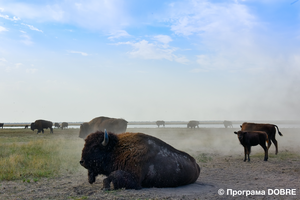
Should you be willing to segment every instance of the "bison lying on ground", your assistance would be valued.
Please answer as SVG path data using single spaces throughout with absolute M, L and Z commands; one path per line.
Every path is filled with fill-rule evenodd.
M 282 136 L 281 132 L 280 132 L 278 127 L 276 126 L 278 125 L 270 124 L 264 124 L 250 123 L 244 122 L 241 126 L 241 131 L 263 131 L 267 133 L 268 137 L 268 143 L 269 143 L 268 147 L 269 149 L 272 143 L 271 141 L 273 141 L 274 144 L 276 149 L 275 154 L 279 153 L 278 152 L 278 143 L 276 139 L 275 138 L 276 131 L 275 127 L 276 127 L 279 135 Z
M 245 158 L 244 156 L 244 161 L 246 161 L 246 155 L 248 155 L 248 163 L 250 160 L 251 146 L 261 145 L 265 152 L 264 162 L 268 160 L 268 149 L 266 146 L 266 142 L 269 144 L 268 142 L 268 136 L 266 132 L 262 131 L 247 131 L 249 132 L 242 131 L 238 131 L 239 132 L 233 132 L 237 135 L 240 142 L 244 147 L 244 152 Z M 268 148 L 269 146 L 268 144 Z
M 141 133 L 123 133 L 118 135 L 100 131 L 98 131 L 87 136 L 82 153 L 80 164 L 88 170 L 88 180 L 90 184 L 94 183 L 97 175 L 102 174 L 109 177 L 103 180 L 103 185 L 104 189 L 110 189 L 110 183 L 112 182 L 114 186 L 114 189 L 124 188 L 129 189 L 140 189 L 143 187 L 175 187 L 193 183 L 198 179 L 200 172 L 200 168 L 193 157 L 186 153 L 178 150 L 166 143 L 152 136 Z
M 44 133 L 44 129 L 43 131 L 44 128 L 47 129 L 49 128 L 50 129 L 50 133 L 53 133 L 53 128 L 52 130 L 53 123 L 49 121 L 45 120 L 37 120 L 33 123 L 31 123 L 31 129 L 33 132 L 36 128 L 38 130 L 37 134 L 41 132 Z
M 161 124 L 164 128 L 165 126 L 165 122 L 163 121 L 156 121 L 156 125 L 158 126 L 158 129 Z
M 193 121 L 189 121 L 187 125 L 187 128 L 197 128 L 195 127 L 199 128 L 199 123 L 200 125 L 199 121 L 195 121 L 191 120 Z
M 117 134 L 125 132 L 127 128 L 127 121 L 123 119 L 119 119 L 106 117 L 97 117 L 90 121 L 91 122 L 81 124 L 80 128 L 79 137 L 81 138 L 85 138 L 91 133 L 98 131 L 104 131 L 105 129 L 109 132 L 111 132 Z

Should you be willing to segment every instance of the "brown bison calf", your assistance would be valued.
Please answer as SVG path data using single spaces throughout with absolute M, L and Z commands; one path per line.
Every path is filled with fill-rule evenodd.
M 242 146 L 243 144 L 244 148 L 244 152 L 245 158 L 244 156 L 244 161 L 246 161 L 246 157 L 248 154 L 248 161 L 249 163 L 250 159 L 251 146 L 261 145 L 265 152 L 264 162 L 268 160 L 268 149 L 266 146 L 266 141 L 269 145 L 268 138 L 268 136 L 266 132 L 262 131 L 238 131 L 233 133 L 237 134 L 239 140 Z

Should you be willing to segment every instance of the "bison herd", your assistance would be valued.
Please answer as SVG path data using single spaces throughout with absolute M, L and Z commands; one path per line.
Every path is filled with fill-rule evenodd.
M 176 149 L 158 138 L 142 133 L 130 133 L 126 132 L 128 122 L 126 120 L 106 117 L 101 116 L 93 119 L 80 125 L 79 137 L 85 139 L 85 143 L 81 155 L 80 165 L 88 170 L 88 181 L 90 184 L 94 183 L 98 175 L 104 175 L 108 178 L 103 179 L 103 189 L 109 190 L 111 182 L 115 189 L 125 188 L 126 189 L 140 189 L 144 187 L 175 187 L 194 183 L 198 178 L 200 174 L 200 168 L 193 157 L 186 153 Z M 273 124 L 265 124 L 249 123 L 245 122 L 240 126 L 242 130 L 235 132 L 240 143 L 244 148 L 244 161 L 250 161 L 251 146 L 259 145 L 265 150 L 264 161 L 268 161 L 268 150 L 273 142 L 276 149 L 274 154 L 278 154 L 278 144 L 275 138 L 276 130 L 281 137 L 282 135 L 277 126 Z M 31 130 L 44 133 L 44 129 L 50 129 L 50 133 L 53 133 L 53 123 L 49 121 L 41 119 L 31 123 Z M 187 128 L 199 128 L 199 121 L 192 120 L 188 122 Z M 63 129 L 68 127 L 68 123 L 64 122 L 61 124 L 55 123 L 54 127 Z M 228 121 L 223 121 L 225 128 L 232 127 L 232 122 Z M 157 126 L 165 126 L 165 121 L 156 121 Z M 3 128 L 3 122 L 0 126 Z

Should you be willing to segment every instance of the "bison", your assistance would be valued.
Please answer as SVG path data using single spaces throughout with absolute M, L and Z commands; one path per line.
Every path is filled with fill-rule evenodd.
M 115 189 L 123 188 L 128 189 L 140 189 L 143 187 L 175 187 L 193 183 L 198 179 L 200 172 L 200 168 L 193 157 L 186 153 L 176 149 L 159 139 L 152 136 L 141 133 L 123 133 L 118 135 L 113 133 L 103 131 L 98 131 L 87 136 L 84 147 L 82 151 L 82 156 L 80 162 L 81 165 L 88 170 L 88 180 L 90 184 L 94 183 L 98 174 L 108 176 L 103 181 L 103 189 L 110 190 L 110 183 L 112 182 Z
M 104 129 L 105 129 L 110 132 L 117 134 L 121 133 L 126 132 L 127 126 L 127 121 L 123 119 L 119 119 L 106 117 L 101 116 L 103 117 L 98 117 L 91 120 L 90 122 L 81 124 L 80 128 L 79 137 L 84 139 L 88 135 L 91 133 L 98 131 L 104 131 Z
M 271 141 L 273 141 L 274 144 L 276 149 L 275 153 L 277 156 L 278 150 L 278 143 L 276 139 L 275 138 L 276 131 L 275 127 L 276 127 L 279 135 L 282 136 L 281 132 L 280 132 L 278 127 L 276 126 L 278 125 L 270 124 L 266 124 L 250 123 L 244 122 L 241 126 L 241 131 L 264 131 L 266 132 L 268 136 L 269 144 L 268 148 L 270 147 L 272 143 Z
M 165 126 L 165 121 L 156 121 L 156 125 L 158 126 L 158 129 L 161 124 L 164 128 Z
M 3 130 L 4 123 L 0 123 L 0 128 L 1 126 Z
M 229 127 L 233 128 L 232 122 L 230 121 L 228 121 L 224 120 L 223 123 L 225 128 L 228 128 Z
M 54 127 L 56 128 L 60 128 L 60 124 L 58 123 L 54 123 Z
M 195 127 L 199 128 L 199 123 L 200 125 L 199 121 L 195 121 L 191 120 L 193 121 L 189 121 L 187 125 L 187 128 L 197 128 Z
M 269 147 L 268 136 L 266 132 L 262 131 L 239 131 L 233 133 L 237 134 L 239 140 L 241 144 L 244 148 L 244 162 L 246 161 L 246 157 L 248 154 L 248 162 L 250 162 L 250 158 L 251 146 L 261 145 L 264 150 L 265 154 L 264 161 L 267 161 L 268 159 L 268 149 L 266 146 L 266 142 L 268 143 L 268 147 Z
M 41 132 L 44 133 L 44 129 L 43 131 L 44 128 L 47 129 L 49 128 L 50 129 L 50 133 L 53 133 L 53 128 L 52 130 L 53 123 L 49 121 L 45 120 L 37 120 L 33 123 L 31 123 L 31 129 L 33 132 L 36 128 L 38 130 L 37 133 L 37 134 Z
M 62 122 L 61 127 L 61 129 L 66 128 L 68 128 L 68 123 L 66 122 Z

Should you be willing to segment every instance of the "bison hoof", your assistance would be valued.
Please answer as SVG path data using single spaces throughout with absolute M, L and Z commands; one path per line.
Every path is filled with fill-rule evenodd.
M 104 188 L 103 186 L 102 190 L 105 191 L 110 191 L 110 188 Z

